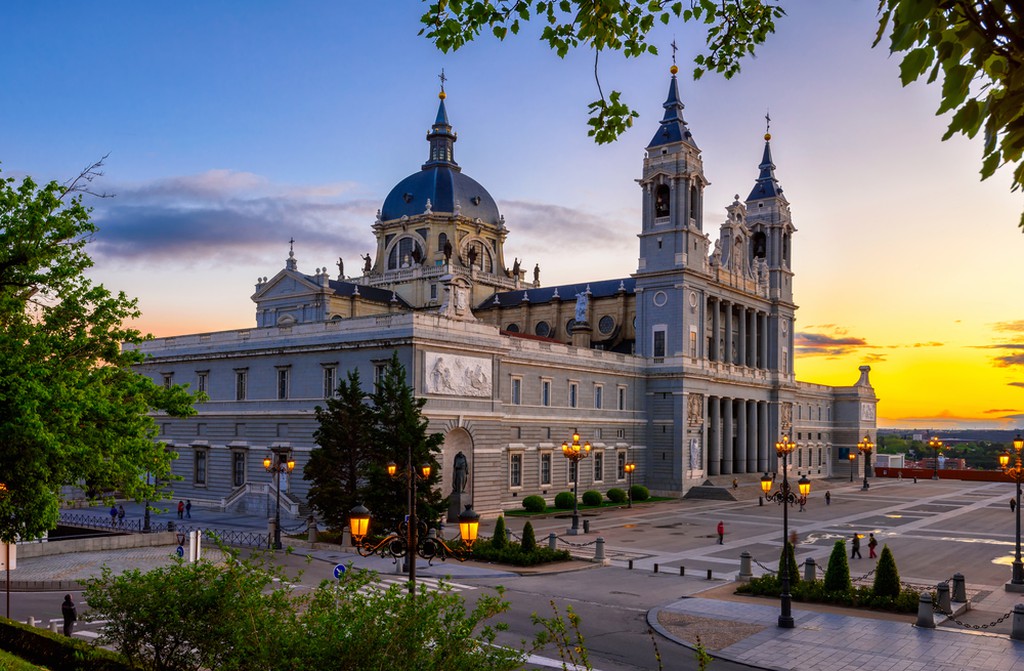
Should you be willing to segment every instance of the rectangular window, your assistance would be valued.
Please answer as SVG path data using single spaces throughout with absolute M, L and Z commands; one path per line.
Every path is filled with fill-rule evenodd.
M 549 452 L 545 452 L 540 455 L 540 486 L 551 486 L 552 468 L 552 454 Z
M 697 333 L 695 328 L 691 328 L 689 332 L 689 356 L 695 359 L 697 356 Z
M 578 391 L 579 387 L 578 383 L 572 382 L 569 385 L 569 406 L 572 408 L 578 408 Z
M 550 406 L 551 390 L 551 380 L 542 380 L 541 385 L 541 406 Z
M 596 451 L 593 453 L 594 475 L 594 482 L 603 482 L 604 463 L 603 458 L 604 454 L 600 451 Z
M 337 368 L 333 366 L 329 366 L 323 368 L 323 398 L 331 398 L 335 396 L 337 392 Z
M 523 457 L 522 453 L 510 453 L 509 472 L 509 481 L 510 487 L 516 488 L 522 486 L 522 461 Z
M 205 485 L 207 477 L 207 451 L 204 449 L 196 449 L 194 455 L 194 484 L 199 485 Z
M 173 384 L 173 373 L 163 373 L 162 375 L 163 383 L 163 387 L 168 390 Z
M 277 400 L 286 400 L 289 396 L 289 368 L 277 368 Z
M 626 475 L 625 469 L 626 459 L 626 453 L 623 451 L 618 451 L 616 457 L 617 457 L 616 464 L 616 479 L 620 481 L 625 479 Z
M 511 380 L 511 404 L 516 405 L 521 405 L 522 379 L 514 377 Z
M 618 410 L 625 410 L 626 388 L 621 386 L 617 388 L 617 404 Z
M 247 388 L 247 370 L 237 370 L 236 373 L 235 395 L 237 401 L 242 401 L 246 400 Z
M 438 293 L 437 288 L 437 284 L 430 284 L 430 300 L 437 300 Z
M 603 409 L 603 386 L 599 385 L 595 385 L 594 392 L 594 405 L 595 409 Z
M 666 332 L 663 327 L 653 331 L 653 356 L 657 358 L 663 358 L 666 354 Z
M 232 454 L 232 474 L 234 487 L 242 487 L 245 483 L 246 471 L 245 467 L 246 465 L 245 452 L 235 450 Z
M 374 364 L 374 388 L 378 389 L 384 377 L 386 370 L 386 364 L 382 363 Z
M 208 381 L 209 373 L 205 371 L 197 372 L 197 384 L 196 389 L 198 392 L 207 393 L 208 391 Z

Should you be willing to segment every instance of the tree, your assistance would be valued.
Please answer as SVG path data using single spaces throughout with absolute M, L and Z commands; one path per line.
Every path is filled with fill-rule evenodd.
M 4 445 L 3 495 L 0 499 L 0 540 L 33 539 L 53 528 L 58 518 L 61 486 L 76 484 L 95 491 L 119 491 L 132 498 L 158 498 L 153 485 L 146 483 L 145 473 L 168 479 L 171 455 L 155 440 L 158 431 L 149 411 L 160 410 L 177 417 L 192 414 L 195 399 L 179 386 L 161 387 L 131 369 L 143 359 L 138 350 L 121 344 L 137 345 L 144 336 L 123 324 L 139 315 L 135 300 L 92 283 L 84 273 L 93 265 L 85 249 L 96 229 L 81 198 L 103 162 L 97 162 L 66 186 L 51 182 L 41 188 L 29 177 L 16 186 L 13 178 L 0 179 L 0 444 Z
M 695 57 L 694 79 L 712 70 L 730 78 L 739 72 L 742 58 L 749 55 L 775 31 L 775 20 L 785 15 L 780 4 L 758 0 L 506 0 L 436 0 L 421 17 L 422 31 L 443 53 L 458 49 L 487 30 L 500 40 L 519 33 L 524 25 L 534 20 L 545 24 L 539 36 L 561 57 L 576 48 L 593 49 L 599 98 L 590 104 L 589 134 L 600 144 L 616 140 L 638 114 L 622 101 L 619 90 L 604 96 L 598 73 L 598 59 L 603 50 L 615 50 L 628 58 L 658 51 L 648 38 L 657 21 L 668 25 L 674 18 L 706 24 L 706 50 Z M 879 0 L 879 24 L 874 46 L 889 34 L 891 54 L 902 54 L 901 77 L 904 86 L 926 75 L 929 84 L 942 76 L 941 99 L 937 114 L 953 113 L 944 140 L 958 133 L 973 138 L 983 129 L 982 180 L 1004 165 L 1013 165 L 1012 190 L 1024 187 L 1024 5 L 1018 0 Z
M 792 543 L 787 541 L 780 556 L 779 569 L 779 577 L 781 578 L 784 565 L 788 571 L 788 577 L 790 584 L 794 584 L 800 581 L 799 569 L 795 557 L 795 549 Z
M 889 596 L 894 598 L 900 595 L 901 588 L 899 575 L 893 554 L 887 545 L 883 545 L 883 549 L 880 554 L 876 569 L 873 585 L 873 591 L 876 596 Z
M 847 558 L 845 541 L 840 539 L 836 541 L 830 556 L 824 579 L 824 588 L 826 592 L 848 592 L 852 586 Z
M 311 481 L 308 498 L 310 504 L 320 515 L 330 528 L 339 530 L 347 525 L 349 510 L 363 501 L 361 488 L 362 476 L 374 456 L 373 413 L 367 394 L 362 390 L 358 371 L 354 370 L 339 384 L 336 396 L 328 399 L 326 409 L 319 406 L 315 409 L 318 427 L 312 436 L 318 447 L 313 450 L 304 469 L 304 479 Z

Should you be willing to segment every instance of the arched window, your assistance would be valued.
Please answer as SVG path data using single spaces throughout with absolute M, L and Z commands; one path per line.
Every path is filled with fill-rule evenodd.
M 478 240 L 469 243 L 465 248 L 463 255 L 463 260 L 466 266 L 479 269 L 484 272 L 488 272 L 493 273 L 493 255 L 489 247 Z
M 438 235 L 437 242 L 437 249 L 436 251 L 440 252 L 444 251 L 445 244 L 447 243 L 448 239 L 447 235 L 443 232 Z
M 387 268 L 391 270 L 415 266 L 422 260 L 422 250 L 420 244 L 411 237 L 402 237 L 392 247 L 389 253 Z
M 699 191 L 696 185 L 692 185 L 690 189 L 690 202 L 689 215 L 695 222 L 699 222 L 698 212 L 699 208 Z
M 656 187 L 655 192 L 655 218 L 670 217 L 670 189 L 668 185 L 662 184 Z
M 766 258 L 767 239 L 765 233 L 760 231 L 754 233 L 752 237 L 752 249 L 754 258 L 759 258 L 763 259 Z

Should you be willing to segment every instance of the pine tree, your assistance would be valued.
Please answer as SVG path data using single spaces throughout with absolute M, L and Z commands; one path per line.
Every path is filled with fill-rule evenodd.
M 505 522 L 503 516 L 499 516 L 496 522 L 491 542 L 493 548 L 503 548 L 507 546 L 507 535 Z
M 824 580 L 824 587 L 827 592 L 845 592 L 850 590 L 852 586 L 847 558 L 845 540 L 836 540 L 829 561 Z
M 792 543 L 787 541 L 780 557 L 779 570 L 779 576 L 781 581 L 783 564 L 787 565 L 789 581 L 791 585 L 800 581 L 799 569 L 795 559 L 795 549 Z
M 531 552 L 536 549 L 537 545 L 536 541 L 535 532 L 531 522 L 527 521 L 523 529 L 521 547 L 523 552 Z
M 876 596 L 889 596 L 894 598 L 898 596 L 901 588 L 899 576 L 894 557 L 887 545 L 883 545 L 883 549 L 881 553 L 877 564 L 873 586 L 873 591 Z

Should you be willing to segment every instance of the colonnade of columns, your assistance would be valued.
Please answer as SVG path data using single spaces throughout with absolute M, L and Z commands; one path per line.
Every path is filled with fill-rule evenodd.
M 709 396 L 707 410 L 707 475 L 716 475 L 767 472 L 769 468 L 769 402 L 713 396 Z
M 712 331 L 710 346 L 707 356 L 710 361 L 720 361 L 736 365 L 762 369 L 769 368 L 768 345 L 768 320 L 769 316 L 766 312 L 716 297 L 709 297 L 707 309 L 711 319 Z M 736 331 L 735 343 L 732 337 Z

